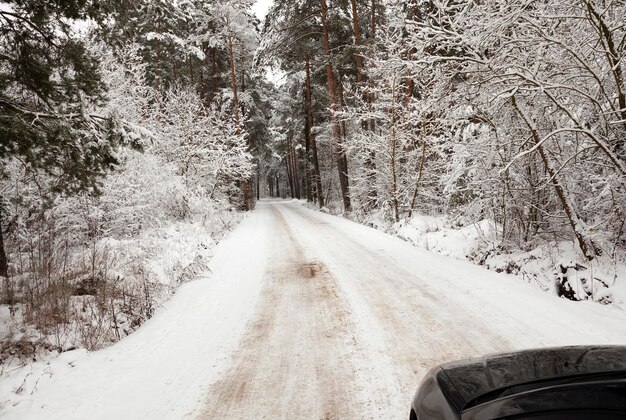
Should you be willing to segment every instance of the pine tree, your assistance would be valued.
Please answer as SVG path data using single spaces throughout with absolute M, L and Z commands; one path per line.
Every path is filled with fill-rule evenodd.
M 106 12 L 98 1 L 68 0 L 53 2 L 43 2 L 35 0 L 19 1 L 11 0 L 0 11 L 0 164 L 0 176 L 9 161 L 17 160 L 28 170 L 44 173 L 52 178 L 51 187 L 53 192 L 75 193 L 81 191 L 97 191 L 99 183 L 106 172 L 118 164 L 115 152 L 116 147 L 127 140 L 121 134 L 114 120 L 88 111 L 105 100 L 105 88 L 100 78 L 97 59 L 87 50 L 74 22 L 80 19 L 102 20 Z M 6 257 L 4 248 L 0 246 L 0 275 L 6 275 Z M 3 232 L 3 211 L 0 215 L 0 236 Z

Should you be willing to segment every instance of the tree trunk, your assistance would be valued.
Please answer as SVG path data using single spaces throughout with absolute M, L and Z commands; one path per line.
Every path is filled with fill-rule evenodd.
M 273 176 L 269 175 L 268 174 L 267 180 L 268 184 L 269 194 L 270 197 L 274 197 L 274 189 L 273 180 Z
M 372 40 L 375 41 L 376 33 L 376 0 L 372 0 L 371 3 L 371 20 Z
M 194 74 L 193 59 L 191 55 L 190 54 L 188 61 L 189 59 L 189 68 L 190 80 L 190 84 L 193 85 L 194 83 Z
M 206 87 L 205 74 L 205 70 L 208 66 L 208 61 L 207 48 L 206 43 L 202 43 L 202 50 L 204 54 L 204 59 L 202 64 L 199 69 L 199 95 L 201 103 L 206 106 L 207 105 L 206 100 Z
M 304 184 L 306 198 L 308 202 L 313 202 L 313 182 L 310 145 L 311 141 L 311 129 L 309 125 L 308 114 L 308 92 L 306 92 L 306 80 L 305 82 L 305 112 L 304 116 L 305 118 L 304 131 L 305 143 L 304 166 L 304 178 L 305 186 Z M 308 65 L 308 55 L 306 59 Z
M 288 183 L 290 191 L 291 198 L 295 198 L 295 190 L 293 182 L 293 177 L 291 164 L 290 159 L 291 161 L 291 157 L 289 152 L 287 152 L 285 156 L 285 162 L 286 166 Z
M 419 165 L 418 175 L 416 179 L 415 187 L 411 202 L 409 209 L 408 218 L 411 219 L 415 206 L 420 184 L 423 174 L 423 169 L 425 161 L 426 149 L 426 144 L 422 134 L 422 152 L 420 160 L 420 167 Z M 422 133 L 424 129 L 422 126 Z
M 354 41 L 355 48 L 356 50 L 354 55 L 356 67 L 356 74 L 357 84 L 361 85 L 362 79 L 362 68 L 363 66 L 361 53 L 360 49 L 361 43 L 361 35 L 360 31 L 358 13 L 357 9 L 356 0 L 351 0 L 352 11 L 353 19 Z
M 311 170 L 310 147 L 310 143 L 308 123 L 307 119 L 305 117 L 305 125 L 304 129 L 305 139 L 304 167 L 304 186 L 305 194 L 307 202 L 313 202 L 313 192 Z
M 295 148 L 293 145 L 293 142 L 290 142 L 289 152 L 291 156 L 292 173 L 295 198 L 300 199 L 301 197 L 300 183 L 300 179 L 298 159 Z
M 199 94 L 201 103 L 206 106 L 206 100 L 205 102 L 206 96 L 205 86 L 204 73 L 204 68 L 201 68 L 199 72 L 199 79 L 200 89 Z
M 340 108 L 345 106 L 344 94 L 343 85 L 343 75 L 338 71 L 338 82 L 337 86 L 338 100 L 338 104 Z M 347 125 L 345 120 L 340 121 L 341 145 L 346 144 L 347 138 Z M 342 164 L 345 169 L 346 167 L 346 175 L 347 173 L 348 163 L 346 154 L 344 152 L 342 155 Z
M 217 50 L 214 46 L 211 53 L 212 58 L 211 79 L 211 100 L 214 100 L 217 94 L 218 87 L 217 70 Z
M 404 101 L 404 105 L 405 107 L 409 105 L 410 101 L 414 94 L 415 86 L 415 81 L 410 75 L 405 78 L 406 87 Z M 418 15 L 419 10 L 417 4 L 410 5 L 411 9 L 411 18 L 414 19 L 419 16 Z M 411 47 L 413 48 L 409 48 L 407 55 L 407 60 L 410 61 L 413 55 L 416 51 L 416 47 Z M 404 35 L 402 39 L 402 43 L 404 46 Z
M 396 125 L 397 121 L 396 108 L 396 80 L 395 75 L 392 84 L 392 103 L 391 132 L 391 170 L 392 174 L 391 181 L 392 181 L 391 190 L 392 201 L 393 205 L 395 222 L 399 222 L 399 207 L 398 198 L 397 175 L 397 145 L 398 147 Z
M 316 139 L 314 134 L 312 132 L 313 123 L 312 98 L 310 68 L 310 58 L 308 54 L 306 57 L 306 91 L 305 100 L 307 116 L 306 132 L 306 137 L 309 144 L 313 173 L 313 179 L 311 183 L 314 187 L 314 194 L 321 209 L 324 205 L 324 197 L 322 189 L 321 178 L 317 149 Z
M 550 177 L 551 182 L 555 190 L 557 196 L 567 217 L 569 223 L 576 238 L 583 255 L 589 260 L 595 259 L 595 245 L 591 242 L 594 252 L 593 254 L 582 232 L 582 224 L 576 211 L 568 197 L 548 159 L 544 149 L 538 132 L 534 124 L 522 111 L 518 106 L 514 94 L 511 99 L 514 108 L 530 130 L 532 138 L 536 146 L 544 165 L 546 171 Z
M 364 164 L 366 171 L 366 178 L 368 181 L 369 189 L 367 197 L 367 208 L 370 209 L 375 208 L 378 200 L 378 195 L 376 183 L 377 179 L 376 156 L 375 150 L 371 149 L 366 151 L 366 156 Z M 371 35 L 372 39 L 372 45 L 375 45 L 376 31 L 376 0 L 372 0 L 371 5 L 371 23 L 372 31 Z M 376 122 L 374 118 L 370 118 L 366 123 L 367 127 L 363 129 L 370 130 L 372 137 L 375 133 L 376 127 Z M 366 102 L 371 105 L 377 100 L 373 91 L 367 95 Z M 372 82 L 370 78 L 369 82 L 372 87 Z
M 602 45 L 606 48 L 605 54 L 610 66 L 611 71 L 615 84 L 619 108 L 619 113 L 622 125 L 626 132 L 626 94 L 624 91 L 624 82 L 620 59 L 620 55 L 616 49 L 615 42 L 613 38 L 613 31 L 608 27 L 600 14 L 595 9 L 591 1 L 586 1 L 586 5 L 590 16 L 595 18 L 595 22 L 591 19 L 598 31 Z M 614 151 L 618 153 L 622 151 L 624 142 L 618 140 L 615 145 Z
M 233 36 L 230 30 L 230 23 L 227 18 L 228 34 L 227 38 L 228 40 L 228 45 L 230 66 L 231 86 L 233 97 L 233 109 L 236 127 L 236 132 L 238 136 L 241 135 L 241 128 L 240 113 L 238 99 L 238 89 L 236 77 L 236 72 L 234 56 Z M 242 180 L 242 189 L 244 209 L 246 211 L 252 210 L 252 206 L 250 196 L 250 179 Z
M 331 109 L 331 121 L 333 137 L 336 144 L 335 150 L 340 186 L 342 197 L 344 211 L 349 212 L 351 207 L 349 188 L 347 160 L 341 137 L 341 129 L 335 113 L 338 109 L 336 94 L 336 89 L 332 61 L 332 57 L 327 20 L 327 7 L 326 0 L 320 0 L 321 4 L 322 35 L 323 45 L 327 62 L 326 61 L 327 84 L 329 102 Z
M 302 197 L 306 197 L 307 202 L 312 202 L 312 198 L 310 184 L 310 166 L 307 158 L 308 154 L 308 148 L 307 146 L 304 155 L 300 148 L 297 153 L 298 162 L 303 162 L 302 168 L 303 170 L 303 174 L 301 174 L 301 189 Z
M 1 206 L 0 208 L 0 277 L 8 278 L 8 263 L 5 248 L 3 234 L 3 230 L 2 226 L 3 216 Z M 1 197 L 0 199 L 0 207 L 2 204 Z
M 240 117 L 239 113 L 238 94 L 238 87 L 236 77 L 236 71 L 234 57 L 233 37 L 229 29 L 228 36 L 229 60 L 230 64 L 231 88 L 233 96 L 233 111 L 236 125 L 237 135 L 241 135 Z

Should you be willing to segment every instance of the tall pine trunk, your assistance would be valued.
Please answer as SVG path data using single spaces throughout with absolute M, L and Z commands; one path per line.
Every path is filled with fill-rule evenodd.
M 368 182 L 367 206 L 367 210 L 375 208 L 378 200 L 377 181 L 376 154 L 375 150 L 371 148 L 366 151 L 366 155 L 364 163 L 366 171 L 366 178 Z M 371 29 L 372 45 L 375 45 L 376 39 L 376 0 L 372 0 L 371 5 Z M 367 125 L 366 129 L 370 131 L 372 136 L 375 134 L 376 126 L 376 122 L 374 118 L 371 118 L 365 122 Z M 366 102 L 371 106 L 376 100 L 375 94 L 372 92 L 367 95 Z M 374 58 L 375 50 L 371 50 L 372 58 Z M 368 80 L 368 81 L 371 87 L 372 85 L 372 79 Z
M 285 160 L 287 175 L 288 184 L 290 191 L 291 198 L 295 198 L 295 189 L 293 181 L 293 174 L 291 162 L 291 155 L 288 151 L 285 155 Z
M 307 54 L 306 59 L 306 91 L 305 100 L 307 117 L 306 132 L 306 139 L 309 144 L 310 154 L 313 172 L 313 178 L 310 185 L 314 185 L 314 195 L 321 209 L 324 205 L 324 195 L 322 190 L 321 177 L 318 156 L 316 139 L 314 133 L 312 133 L 313 122 L 312 101 L 311 81 L 310 70 L 310 58 Z
M 290 136 L 288 136 L 288 151 L 289 161 L 291 176 L 291 184 L 293 187 L 292 198 L 301 199 L 300 186 L 299 174 L 298 165 L 298 160 L 297 156 L 293 142 L 293 138 Z
M 310 130 L 308 126 L 308 120 L 305 114 L 305 125 L 304 129 L 305 139 L 304 168 L 304 184 L 305 194 L 307 202 L 313 202 L 313 188 L 312 184 L 313 178 L 311 169 L 312 169 L 310 153 Z
M 327 61 L 326 65 L 328 97 L 331 110 L 331 121 L 333 138 L 335 142 L 335 155 L 337 166 L 344 211 L 349 212 L 351 208 L 348 175 L 348 170 L 347 159 L 342 139 L 340 125 L 335 113 L 339 109 L 336 94 L 336 87 L 332 62 L 332 54 L 330 45 L 327 18 L 327 7 L 326 0 L 321 0 L 321 5 L 322 35 L 323 45 Z
M 236 127 L 236 132 L 239 137 L 241 134 L 241 126 L 238 97 L 238 89 L 236 75 L 236 70 L 234 56 L 233 36 L 230 30 L 230 22 L 227 18 L 228 32 L 228 46 L 229 54 L 231 86 L 233 97 L 233 109 Z M 250 197 L 250 183 L 248 179 L 241 181 L 244 206 L 244 210 L 248 211 L 252 209 Z
M 398 191 L 397 168 L 398 164 L 397 155 L 398 144 L 396 123 L 397 125 L 396 98 L 396 78 L 394 74 L 392 85 L 392 101 L 391 108 L 392 106 L 391 127 L 391 151 L 390 155 L 391 177 L 391 195 L 394 213 L 395 222 L 399 222 L 399 212 Z
M 236 77 L 236 72 L 234 56 L 234 52 L 233 39 L 232 35 L 229 30 L 228 37 L 228 44 L 229 56 L 231 87 L 232 92 L 233 96 L 233 111 L 236 125 L 236 129 L 237 135 L 241 135 L 241 130 L 239 109 L 238 96 L 238 89 Z
M 0 207 L 0 277 L 8 278 L 8 263 L 5 249 L 2 224 L 3 220 L 2 208 Z M 1 197 L 0 199 L 0 206 L 2 205 Z
M 360 50 L 361 42 L 361 38 L 360 27 L 357 8 L 356 0 L 351 0 L 353 19 L 354 41 L 356 51 L 354 55 L 356 68 L 356 73 L 357 83 L 360 85 L 363 79 L 362 72 L 363 65 L 362 58 Z

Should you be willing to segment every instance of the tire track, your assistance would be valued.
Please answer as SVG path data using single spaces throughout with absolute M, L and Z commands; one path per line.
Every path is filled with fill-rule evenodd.
M 355 368 L 352 362 L 357 346 L 350 312 L 337 290 L 336 281 L 321 262 L 305 258 L 305 251 L 295 239 L 287 223 L 280 213 L 273 208 L 276 232 L 272 266 L 266 274 L 265 284 L 255 315 L 239 348 L 233 356 L 230 370 L 210 387 L 201 418 L 211 419 L 268 418 L 303 418 L 332 419 L 344 417 L 359 417 L 355 381 Z
M 385 351 L 395 366 L 394 373 L 399 383 L 398 395 L 391 396 L 397 406 L 409 401 L 417 385 L 427 370 L 436 365 L 450 360 L 466 358 L 490 352 L 511 350 L 514 345 L 482 320 L 454 305 L 454 301 L 429 289 L 428 284 L 419 278 L 420 273 L 410 271 L 400 263 L 394 261 L 382 252 L 378 253 L 372 250 L 375 244 L 366 246 L 356 240 L 351 240 L 342 232 L 317 220 L 314 213 L 298 206 L 282 206 L 283 210 L 292 225 L 301 229 L 300 235 L 309 239 L 311 247 L 315 249 L 323 242 L 327 250 L 321 260 L 340 271 L 330 270 L 341 280 L 340 285 L 357 291 L 364 305 L 374 316 L 377 325 L 369 325 L 370 330 L 378 329 L 384 340 Z M 308 231 L 306 226 L 315 225 L 315 234 Z M 467 323 L 473 325 L 473 329 L 466 329 Z M 399 413 L 397 417 L 401 418 L 406 413 Z

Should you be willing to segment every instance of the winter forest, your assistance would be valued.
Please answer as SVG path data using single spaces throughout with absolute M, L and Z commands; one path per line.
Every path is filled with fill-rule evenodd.
M 126 337 L 148 320 L 179 286 L 206 271 L 216 245 L 265 199 L 297 199 L 307 206 L 379 229 L 423 248 L 481 265 L 563 299 L 618 305 L 626 296 L 620 289 L 626 273 L 626 3 L 612 0 L 515 0 L 509 1 L 449 0 L 275 0 L 263 21 L 253 13 L 254 0 L 5 0 L 0 3 L 0 363 L 11 364 L 77 348 L 97 350 Z M 254 249 L 241 249 L 240 264 L 244 264 Z

